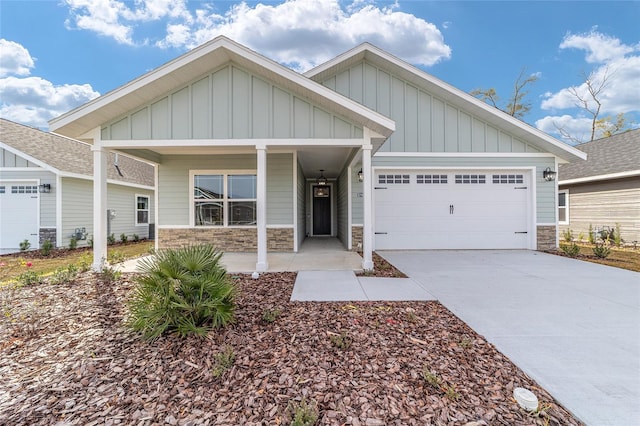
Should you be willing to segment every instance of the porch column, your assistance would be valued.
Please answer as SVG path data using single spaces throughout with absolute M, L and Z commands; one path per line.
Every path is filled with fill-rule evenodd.
M 257 155 L 257 198 L 256 205 L 257 227 L 257 255 L 256 272 L 264 272 L 268 270 L 267 253 L 266 206 L 267 200 L 267 186 L 266 182 L 267 176 L 266 170 L 267 166 L 266 161 L 266 145 L 256 145 Z
M 372 270 L 374 266 L 372 258 L 373 240 L 372 205 L 372 180 L 371 157 L 372 147 L 369 129 L 364 127 L 364 144 L 362 148 L 363 193 L 363 260 L 362 265 L 364 270 Z
M 107 167 L 108 151 L 103 148 L 99 139 L 95 140 L 92 147 L 94 168 L 93 183 L 93 260 L 92 269 L 96 272 L 101 272 L 107 259 L 107 220 L 106 216 L 107 212 Z

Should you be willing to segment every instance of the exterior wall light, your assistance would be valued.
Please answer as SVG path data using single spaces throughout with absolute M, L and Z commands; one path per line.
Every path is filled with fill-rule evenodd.
M 50 193 L 51 191 L 51 184 L 45 183 L 47 184 L 41 184 L 38 186 L 40 194 L 41 193 Z
M 357 177 L 358 175 L 358 180 L 359 182 L 363 182 L 364 178 L 362 167 L 358 172 Z
M 327 180 L 323 175 L 324 169 L 320 169 L 321 175 L 320 173 L 320 177 L 318 177 L 317 182 L 318 185 L 325 185 L 327 184 Z
M 557 172 L 551 170 L 550 167 L 547 167 L 543 172 L 543 178 L 547 181 L 554 181 L 556 177 Z

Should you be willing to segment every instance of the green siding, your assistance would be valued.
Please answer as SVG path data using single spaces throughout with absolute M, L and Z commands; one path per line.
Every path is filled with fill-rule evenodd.
M 355 138 L 362 134 L 362 128 L 340 119 L 329 111 L 279 87 L 275 84 L 234 65 L 228 65 L 201 76 L 185 86 L 180 87 L 153 101 L 126 113 L 102 127 L 102 138 L 106 140 L 124 139 L 224 139 L 287 138 Z M 353 91 L 362 100 L 362 87 Z M 358 77 L 354 75 L 354 80 L 362 80 L 362 68 Z M 350 82 L 346 80 L 345 85 L 349 88 Z
M 256 155 L 238 155 L 164 156 L 163 161 L 158 170 L 159 185 L 162 189 L 159 193 L 159 225 L 185 226 L 189 225 L 189 205 L 190 201 L 189 186 L 189 170 L 257 170 Z M 293 225 L 293 163 L 292 154 L 267 154 L 267 225 Z
M 299 162 L 297 165 L 297 211 L 298 243 L 299 248 L 307 235 L 306 229 L 306 187 L 307 189 L 306 180 L 301 166 Z
M 396 130 L 381 148 L 382 152 L 540 152 L 525 141 L 496 129 L 489 124 L 457 106 L 437 97 L 396 75 L 391 74 L 365 61 L 354 65 L 324 80 L 322 84 L 394 120 L 396 124 Z
M 372 162 L 373 166 L 379 168 L 426 167 L 438 167 L 452 169 L 463 167 L 467 168 L 480 167 L 510 168 L 517 167 L 536 167 L 536 187 L 537 223 L 555 223 L 555 205 L 556 195 L 554 183 L 545 181 L 542 177 L 542 171 L 548 167 L 555 168 L 555 160 L 552 156 L 546 157 L 394 157 L 374 156 Z M 354 193 L 353 203 L 357 200 Z M 360 206 L 360 215 L 362 210 Z
M 349 223 L 348 218 L 348 168 L 345 168 L 339 176 L 338 176 L 336 185 L 337 197 L 337 236 L 346 248 L 348 244 Z

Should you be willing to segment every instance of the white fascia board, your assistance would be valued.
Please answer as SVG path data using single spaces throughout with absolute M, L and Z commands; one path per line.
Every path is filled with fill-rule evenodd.
M 358 147 L 363 145 L 363 138 L 341 138 L 301 139 L 296 139 L 174 139 L 152 140 L 105 140 L 101 141 L 101 146 L 105 148 L 114 149 L 132 149 L 137 148 L 148 149 L 159 148 L 201 147 L 224 148 L 230 147 L 235 148 L 239 147 L 276 146 L 298 147 L 302 148 L 314 146 L 353 147 Z
M 116 185 L 147 190 L 154 191 L 156 187 L 152 186 L 133 183 L 111 179 L 107 179 L 107 183 Z M 93 176 L 74 173 L 65 172 L 60 173 L 60 177 L 67 178 L 71 178 L 84 180 L 93 181 Z
M 368 43 L 363 43 L 355 48 L 307 72 L 305 76 L 311 78 L 336 66 L 354 56 L 361 55 L 365 57 L 368 52 L 389 62 L 403 71 L 426 81 L 443 92 L 438 94 L 446 98 L 455 97 L 477 109 L 482 110 L 481 118 L 487 119 L 487 116 L 500 120 L 519 130 L 513 134 L 518 137 L 520 132 L 528 134 L 555 147 L 577 159 L 587 160 L 586 154 L 576 148 L 566 144 L 508 114 L 504 113 L 471 95 L 439 79 L 400 59 L 379 48 Z
M 35 164 L 39 166 L 39 168 L 46 170 L 57 175 L 61 173 L 58 169 L 53 167 L 48 164 L 25 153 L 6 144 L 7 143 L 0 142 L 0 148 L 7 150 L 13 154 L 23 158 L 30 162 Z
M 558 185 L 567 185 L 592 182 L 603 180 L 610 180 L 624 178 L 629 177 L 640 176 L 640 170 L 633 170 L 631 171 L 621 172 L 601 175 L 579 178 L 563 180 L 558 181 Z
M 373 157 L 466 157 L 477 158 L 486 157 L 509 158 L 552 158 L 556 156 L 551 153 L 499 153 L 479 152 L 475 153 L 461 152 L 377 152 Z

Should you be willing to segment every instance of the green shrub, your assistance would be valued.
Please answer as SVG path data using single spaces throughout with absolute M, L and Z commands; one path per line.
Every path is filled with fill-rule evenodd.
M 77 243 L 78 241 L 76 237 L 74 236 L 72 237 L 71 238 L 69 244 L 69 249 L 73 250 L 77 248 Z
M 613 240 L 616 247 L 620 247 L 622 243 L 622 241 L 620 229 L 620 224 L 618 223 L 615 224 L 615 229 L 613 232 Z
M 115 244 L 116 240 L 115 236 L 112 232 L 112 234 L 108 235 L 107 239 L 107 243 L 108 245 L 112 245 Z
M 141 274 L 136 277 L 136 288 L 128 304 L 130 312 L 128 324 L 133 330 L 141 332 L 146 339 L 154 339 L 166 332 L 175 332 L 181 336 L 193 334 L 202 336 L 214 328 L 223 327 L 232 321 L 235 308 L 235 287 L 220 264 L 222 253 L 209 244 L 175 249 L 158 250 L 155 257 L 142 260 L 139 264 Z
M 21 252 L 27 251 L 30 248 L 31 244 L 28 240 L 29 239 L 26 239 L 19 243 L 19 248 Z
M 123 262 L 126 258 L 126 256 L 124 252 L 116 250 L 113 250 L 109 252 L 108 257 L 108 262 L 111 264 L 115 264 Z
M 592 249 L 595 256 L 601 259 L 604 259 L 608 257 L 611 251 L 609 247 L 608 247 L 604 244 L 597 244 Z
M 40 249 L 41 254 L 44 256 L 48 256 L 50 255 L 53 248 L 53 246 L 52 242 L 48 239 L 47 239 L 45 240 L 44 240 Z
M 235 360 L 235 354 L 231 346 L 225 346 L 222 350 L 215 355 L 214 360 L 214 364 L 212 368 L 212 375 L 217 378 L 221 377 L 225 372 L 231 368 Z
M 572 242 L 573 240 L 573 232 L 572 230 L 568 228 L 562 232 L 562 234 L 564 241 L 568 242 Z
M 132 237 L 133 242 L 138 242 L 140 239 L 139 235 L 137 234 L 133 234 Z
M 20 274 L 17 278 L 17 280 L 20 285 L 30 285 L 39 284 L 43 282 L 42 276 L 34 271 L 30 270 Z
M 262 313 L 262 320 L 266 323 L 272 323 L 280 316 L 281 312 L 278 308 L 271 308 L 269 309 L 265 309 Z
M 120 240 L 123 244 L 127 243 L 128 239 L 128 236 L 124 233 L 123 232 L 120 236 Z
M 588 242 L 591 244 L 595 244 L 596 240 L 595 235 L 592 224 L 589 224 L 588 233 Z
M 75 280 L 78 274 L 78 267 L 73 264 L 70 264 L 66 267 L 61 267 L 57 268 L 53 274 L 49 279 L 49 283 L 56 285 L 72 282 Z
M 99 278 L 102 282 L 106 284 L 110 284 L 118 280 L 121 276 L 121 272 L 114 268 L 109 267 L 105 266 L 102 271 L 98 273 Z
M 78 267 L 80 271 L 81 272 L 85 272 L 90 270 L 92 265 L 93 259 L 93 257 L 91 253 L 83 253 L 78 260 Z
M 94 244 L 94 242 L 93 237 L 89 237 L 87 240 L 87 245 L 89 248 L 93 248 Z
M 291 420 L 290 426 L 313 426 L 316 422 L 318 418 L 319 412 L 316 401 L 307 402 L 304 398 L 300 402 L 294 401 L 290 401 L 288 405 L 288 409 Z
M 560 247 L 563 253 L 564 253 L 570 257 L 574 258 L 575 257 L 579 254 L 580 250 L 579 246 L 575 243 L 570 243 L 572 244 L 561 244 Z

